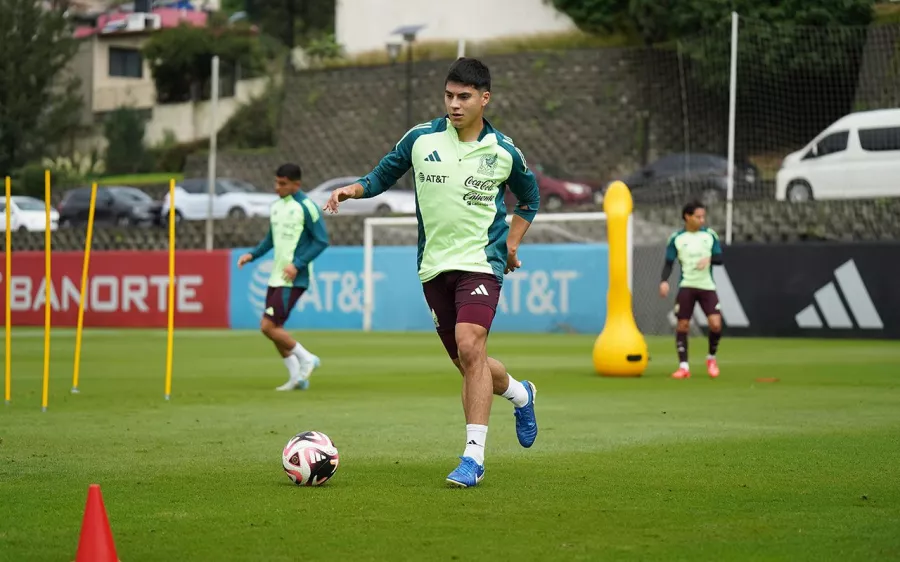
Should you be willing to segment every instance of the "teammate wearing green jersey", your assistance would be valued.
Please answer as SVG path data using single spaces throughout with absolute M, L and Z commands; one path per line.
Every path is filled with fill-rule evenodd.
M 538 430 L 534 413 L 535 384 L 512 378 L 502 363 L 486 355 L 487 338 L 495 314 L 504 275 L 522 266 L 517 250 L 540 205 L 536 178 L 527 166 L 524 156 L 508 137 L 493 127 L 483 116 L 492 93 L 489 68 L 474 58 L 460 58 L 451 65 L 446 79 L 444 98 L 447 115 L 411 128 L 370 173 L 354 184 L 335 190 L 324 209 L 334 213 L 345 199 L 374 197 L 392 187 L 411 167 L 415 179 L 418 226 L 418 272 L 436 329 L 453 363 L 463 376 L 462 399 L 466 422 L 466 444 L 459 466 L 447 476 L 448 484 L 463 487 L 474 487 L 484 476 L 484 450 L 493 394 L 504 396 L 513 404 L 518 441 L 524 448 L 533 445 Z M 506 224 L 507 212 L 503 198 L 507 187 L 519 199 L 510 226 Z
M 301 169 L 296 164 L 284 164 L 276 170 L 275 189 L 280 199 L 272 204 L 270 212 L 270 228 L 265 238 L 250 252 L 242 255 L 237 262 L 239 267 L 258 259 L 274 249 L 274 259 L 268 285 L 265 309 L 260 326 L 262 333 L 272 341 L 282 357 L 289 373 L 289 381 L 275 389 L 281 391 L 308 388 L 310 374 L 320 363 L 320 359 L 308 351 L 289 334 L 283 327 L 296 303 L 308 287 L 313 268 L 312 263 L 329 245 L 327 232 L 319 208 L 300 191 Z
M 700 202 L 692 202 L 683 207 L 684 228 L 671 235 L 668 241 L 660 288 L 660 297 L 667 298 L 669 291 L 668 280 L 676 260 L 680 263 L 681 275 L 675 308 L 677 318 L 676 343 L 680 366 L 671 377 L 682 379 L 691 377 L 688 359 L 688 334 L 691 317 L 697 302 L 707 317 L 709 330 L 708 339 L 709 345 L 706 363 L 709 376 L 714 378 L 719 375 L 716 354 L 721 336 L 722 321 L 712 266 L 722 264 L 722 250 L 717 233 L 705 226 L 706 210 Z

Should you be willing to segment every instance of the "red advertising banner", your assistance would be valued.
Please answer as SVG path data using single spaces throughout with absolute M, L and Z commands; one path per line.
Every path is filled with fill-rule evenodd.
M 168 251 L 111 251 L 107 252 L 92 252 L 85 300 L 84 327 L 130 327 L 163 328 L 167 327 L 168 281 Z M 177 251 L 175 261 L 175 327 L 195 327 L 228 328 L 228 299 L 230 267 L 228 251 Z M 42 326 L 44 322 L 46 296 L 45 273 L 45 255 L 41 252 L 13 252 L 12 257 L 12 278 L 10 284 L 10 302 L 13 326 Z M 77 326 L 83 260 L 83 254 L 79 252 L 54 252 L 51 256 L 51 323 L 55 326 Z M 0 284 L 0 301 L 5 307 L 5 277 Z

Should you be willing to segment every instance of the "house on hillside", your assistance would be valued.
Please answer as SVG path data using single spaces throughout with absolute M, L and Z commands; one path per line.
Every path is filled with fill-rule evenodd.
M 424 25 L 416 39 L 422 41 L 480 41 L 506 37 L 571 31 L 577 28 L 569 17 L 558 11 L 547 0 L 457 0 L 448 13 L 448 4 L 441 2 L 425 2 L 421 0 L 341 0 L 336 3 L 335 25 L 337 41 L 348 55 L 383 49 L 394 31 L 400 27 Z
M 183 25 L 206 26 L 210 12 L 196 8 L 186 0 L 158 0 L 152 4 L 172 4 L 168 6 L 148 8 L 149 0 L 98 13 L 89 18 L 77 18 L 90 23 L 76 27 L 74 35 L 80 42 L 79 49 L 71 64 L 72 71 L 81 78 L 81 92 L 84 102 L 82 122 L 91 132 L 77 143 L 84 150 L 103 144 L 102 125 L 107 114 L 120 107 L 126 106 L 142 110 L 147 118 L 145 140 L 150 146 L 162 142 L 170 132 L 179 143 L 208 138 L 210 130 L 208 101 L 185 101 L 181 103 L 158 103 L 156 88 L 148 62 L 142 56 L 141 49 L 154 32 Z M 265 88 L 265 79 L 237 80 L 234 74 L 223 73 L 220 77 L 220 103 L 217 118 L 219 128 L 232 116 L 240 104 L 260 94 Z

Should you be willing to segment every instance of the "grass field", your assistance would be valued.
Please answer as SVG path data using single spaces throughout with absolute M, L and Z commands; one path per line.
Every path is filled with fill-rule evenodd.
M 164 401 L 165 332 L 86 332 L 80 395 L 70 395 L 74 336 L 70 330 L 53 332 L 49 412 L 40 412 L 43 344 L 40 331 L 13 331 L 13 403 L 0 411 L 0 561 L 66 561 L 74 559 L 88 484 L 100 483 L 121 561 L 472 560 L 841 560 L 900 559 L 900 344 L 872 342 L 724 339 L 720 353 L 721 378 L 710 381 L 701 367 L 706 342 L 692 339 L 694 378 L 672 381 L 674 343 L 671 338 L 651 338 L 652 365 L 640 379 L 616 380 L 594 376 L 590 361 L 591 337 L 567 335 L 523 336 L 495 334 L 490 352 L 506 362 L 513 375 L 536 382 L 540 433 L 533 449 L 523 450 L 516 441 L 511 405 L 497 397 L 487 438 L 486 479 L 474 490 L 447 489 L 443 483 L 462 451 L 465 435 L 459 399 L 459 381 L 434 334 L 301 333 L 302 341 L 324 359 L 307 392 L 275 393 L 286 373 L 270 344 L 254 332 L 177 332 L 172 401 Z M 328 433 L 340 448 L 341 464 L 335 478 L 320 488 L 294 488 L 280 467 L 280 449 L 293 434 L 310 428 Z M 778 383 L 758 383 L 757 377 L 778 377 Z

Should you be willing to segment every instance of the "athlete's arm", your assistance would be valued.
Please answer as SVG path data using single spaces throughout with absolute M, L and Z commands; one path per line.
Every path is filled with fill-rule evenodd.
M 507 239 L 507 247 L 510 252 L 516 252 L 537 212 L 540 204 L 540 196 L 536 177 L 528 168 L 524 156 L 519 149 L 513 146 L 512 149 L 507 148 L 513 159 L 511 171 L 506 183 L 510 190 L 518 198 Z M 509 142 L 504 140 L 504 147 Z
M 260 258 L 273 248 L 273 238 L 271 225 L 266 236 L 256 247 L 249 252 L 252 261 Z
M 340 203 L 348 199 L 370 198 L 380 194 L 392 187 L 412 166 L 411 159 L 412 146 L 418 135 L 412 132 L 422 126 L 417 126 L 407 132 L 395 146 L 393 150 L 383 157 L 377 166 L 368 174 L 355 183 L 335 190 L 323 208 L 332 213 L 336 213 Z
M 666 247 L 665 260 L 661 276 L 661 282 L 665 282 L 667 283 L 672 271 L 674 263 L 677 259 L 677 249 L 675 245 L 675 241 L 676 235 L 671 235 Z
M 292 263 L 299 271 L 305 268 L 329 246 L 328 234 L 321 215 L 318 209 L 308 198 L 302 204 L 304 215 L 304 229 L 300 241 L 297 245 Z
M 420 124 L 409 130 L 397 143 L 391 152 L 384 156 L 372 172 L 361 178 L 358 184 L 363 188 L 360 197 L 365 198 L 373 197 L 391 188 L 412 166 L 411 158 L 413 146 L 417 138 L 429 127 L 425 124 Z
M 661 282 L 667 282 L 672 272 L 674 264 L 673 260 L 666 259 L 662 270 L 661 277 Z
M 723 265 L 723 253 L 719 238 L 715 231 L 709 230 L 713 237 L 713 244 L 712 248 L 711 253 L 710 263 L 716 265 Z

